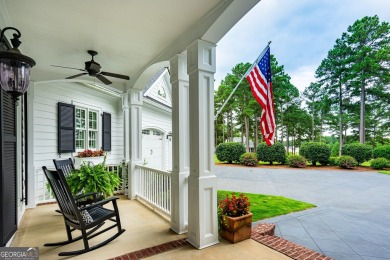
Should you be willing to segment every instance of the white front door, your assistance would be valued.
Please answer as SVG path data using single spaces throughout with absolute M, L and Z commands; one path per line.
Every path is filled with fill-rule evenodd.
M 147 129 L 146 129 L 142 131 L 142 149 L 144 165 L 151 168 L 157 169 L 164 170 L 163 163 L 163 133 L 157 130 Z

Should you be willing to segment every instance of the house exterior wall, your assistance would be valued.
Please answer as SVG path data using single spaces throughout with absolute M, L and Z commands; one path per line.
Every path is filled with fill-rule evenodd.
M 112 151 L 108 152 L 107 163 L 118 163 L 123 160 L 124 156 L 123 113 L 121 106 L 120 97 L 116 97 L 98 91 L 76 83 L 68 82 L 49 82 L 45 83 L 36 83 L 30 95 L 30 104 L 32 103 L 33 117 L 30 124 L 32 131 L 32 145 L 33 149 L 31 161 L 33 162 L 33 168 L 30 173 L 34 173 L 35 191 L 35 203 L 37 203 L 52 199 L 48 193 L 45 185 L 46 181 L 42 170 L 42 166 L 53 167 L 53 159 L 66 158 L 74 157 L 78 153 L 64 153 L 60 155 L 57 152 L 57 128 L 58 124 L 57 103 L 60 102 L 71 104 L 78 106 L 84 106 L 98 110 L 100 115 L 104 112 L 110 113 L 112 122 Z M 101 130 L 102 126 L 101 117 L 99 117 L 99 140 L 98 147 L 101 147 L 102 138 Z

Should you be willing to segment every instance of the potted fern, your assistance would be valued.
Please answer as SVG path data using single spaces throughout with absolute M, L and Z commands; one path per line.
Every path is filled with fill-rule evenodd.
M 97 192 L 101 196 L 105 198 L 113 195 L 114 191 L 120 184 L 120 179 L 118 175 L 112 172 L 107 171 L 105 166 L 106 156 L 104 156 L 103 162 L 95 165 L 90 162 L 83 162 L 80 167 L 80 169 L 74 170 L 71 173 L 67 178 L 67 181 L 72 193 L 77 194 L 83 192 L 84 194 L 92 192 Z

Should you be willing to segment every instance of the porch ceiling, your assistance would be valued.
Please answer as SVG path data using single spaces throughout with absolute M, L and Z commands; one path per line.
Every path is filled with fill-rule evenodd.
M 55 1 L 49 0 L 0 0 L 0 27 L 13 26 L 20 30 L 22 35 L 21 39 L 23 43 L 20 48 L 23 53 L 35 59 L 37 64 L 32 73 L 32 80 L 36 82 L 48 80 L 61 79 L 79 73 L 75 70 L 56 68 L 49 65 L 58 65 L 83 69 L 85 61 L 90 60 L 87 50 L 91 49 L 100 52 L 95 59 L 102 66 L 102 70 L 131 76 L 131 81 L 127 82 L 113 78 L 109 78 L 115 85 L 141 88 L 149 76 L 165 65 L 163 61 L 168 61 L 174 54 L 181 53 L 195 39 L 201 39 L 216 43 L 222 38 L 224 34 L 260 0 L 160 0 L 144 1 L 112 0 L 59 0 Z M 91 79 L 88 75 L 79 79 Z M 159 64 L 150 69 L 151 64 Z

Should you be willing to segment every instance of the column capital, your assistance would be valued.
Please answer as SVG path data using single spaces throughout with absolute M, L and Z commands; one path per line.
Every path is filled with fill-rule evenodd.
M 143 90 L 137 89 L 130 89 L 127 91 L 128 97 L 128 104 L 131 105 L 138 105 L 142 106 L 143 104 Z
M 177 81 L 188 81 L 189 79 L 187 72 L 187 54 L 176 54 L 170 61 L 170 80 L 171 84 L 172 84 Z
M 188 59 L 187 62 L 187 73 L 190 74 L 199 70 L 208 71 L 206 72 L 216 73 L 216 44 L 199 39 L 190 44 L 187 50 Z

